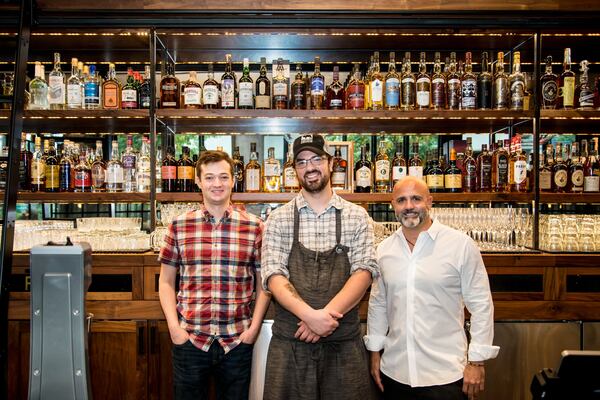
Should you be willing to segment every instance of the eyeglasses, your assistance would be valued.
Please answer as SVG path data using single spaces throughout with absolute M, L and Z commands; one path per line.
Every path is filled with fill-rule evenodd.
M 320 166 L 325 160 L 326 159 L 321 156 L 315 156 L 308 159 L 304 159 L 296 160 L 295 163 L 296 168 L 301 169 L 303 169 L 307 167 L 309 162 L 314 166 Z

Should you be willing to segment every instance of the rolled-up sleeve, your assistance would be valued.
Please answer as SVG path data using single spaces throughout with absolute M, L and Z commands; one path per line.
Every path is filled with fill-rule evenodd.
M 360 213 L 358 217 L 357 226 L 349 253 L 349 259 L 351 266 L 351 273 L 353 273 L 360 269 L 369 271 L 373 279 L 377 278 L 379 275 L 379 267 L 375 256 L 374 237 L 374 232 L 372 223 L 367 213 L 363 210 L 364 212 Z
M 289 254 L 291 247 L 291 238 L 282 231 L 282 226 L 284 226 L 283 209 L 279 209 L 271 213 L 266 222 L 262 240 L 261 259 L 261 269 L 262 285 L 264 290 L 268 292 L 268 279 L 273 275 L 282 275 L 289 279 L 289 271 L 287 267 Z

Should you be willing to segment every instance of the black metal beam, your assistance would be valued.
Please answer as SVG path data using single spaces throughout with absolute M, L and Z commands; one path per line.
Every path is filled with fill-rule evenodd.
M 149 48 L 150 70 L 150 94 L 151 100 L 149 113 L 150 133 L 150 159 L 151 169 L 150 173 L 151 177 L 150 196 L 150 231 L 154 231 L 156 227 L 156 163 L 160 160 L 157 160 L 156 153 L 157 146 L 156 145 L 156 32 L 154 28 L 151 28 L 149 35 Z
M 3 216 L 4 223 L 2 233 L 0 267 L 0 364 L 2 371 L 0 379 L 0 398 L 8 399 L 8 316 L 9 294 L 9 281 L 11 274 L 17 197 L 19 182 L 20 143 L 23 124 L 23 115 L 25 92 L 25 82 L 32 16 L 32 0 L 22 0 L 19 21 L 19 32 L 18 43 L 16 51 L 15 74 L 12 107 L 8 142 L 9 148 L 9 159 L 7 179 L 4 199 Z

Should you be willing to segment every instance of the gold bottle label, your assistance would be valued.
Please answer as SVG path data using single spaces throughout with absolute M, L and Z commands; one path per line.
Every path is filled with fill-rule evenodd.
M 575 78 L 576 77 L 564 77 L 563 98 L 563 106 L 567 107 L 569 106 L 573 108 L 574 104 Z
M 462 176 L 459 174 L 454 174 L 450 175 L 445 175 L 444 178 L 444 182 L 445 188 L 452 189 L 460 189 L 462 186 Z

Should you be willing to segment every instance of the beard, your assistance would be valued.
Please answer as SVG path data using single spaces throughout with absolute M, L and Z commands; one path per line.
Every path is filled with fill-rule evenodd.
M 406 210 L 400 213 L 397 213 L 396 216 L 397 221 L 400 222 L 403 227 L 408 228 L 414 228 L 422 224 L 426 220 L 428 213 L 426 209 L 421 210 L 417 210 L 411 209 L 413 210 Z
M 303 189 L 310 193 L 317 193 L 323 190 L 328 186 L 330 178 L 329 174 L 324 175 L 318 170 L 312 170 L 307 172 L 302 176 L 298 176 L 299 183 Z M 310 173 L 314 172 L 318 173 L 317 179 L 309 182 L 304 177 Z

